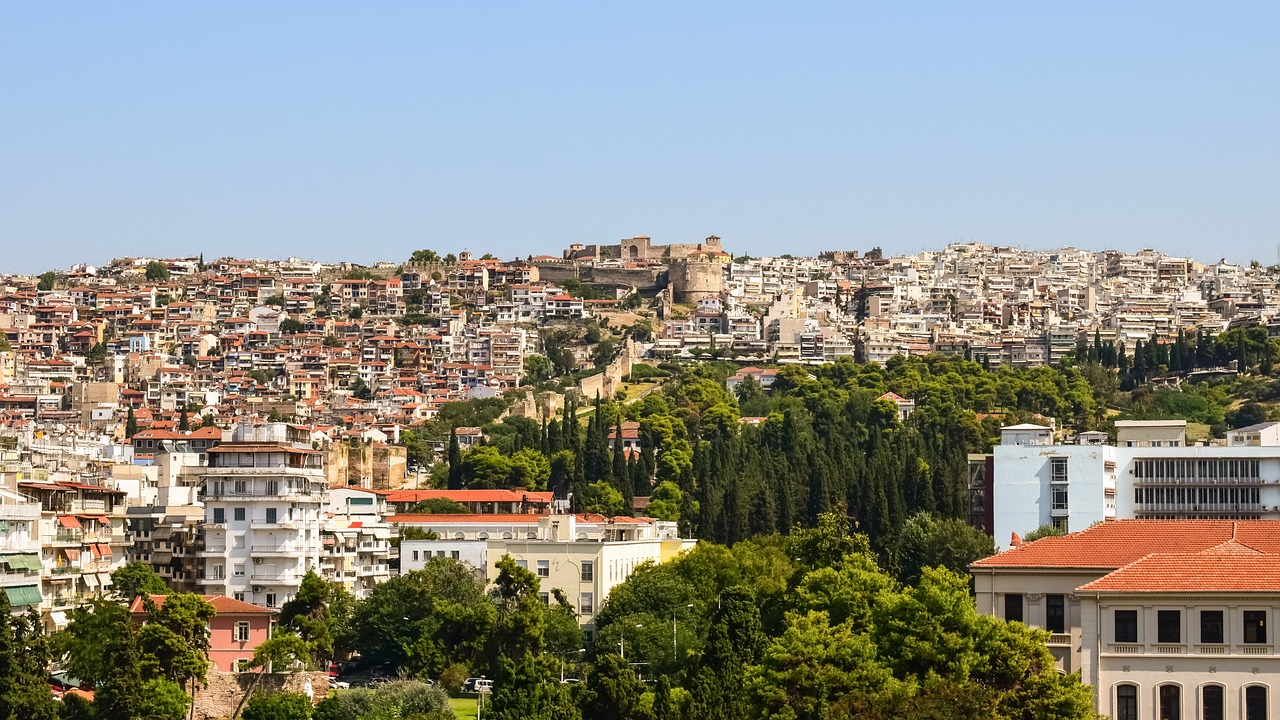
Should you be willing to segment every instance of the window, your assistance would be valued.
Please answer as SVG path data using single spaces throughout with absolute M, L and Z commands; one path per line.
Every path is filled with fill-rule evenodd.
M 243 549 L 245 546 L 245 539 L 244 534 L 237 534 L 233 536 L 233 548 L 239 549 Z
M 549 561 L 545 560 L 538 560 L 536 566 L 536 573 L 538 577 L 549 577 Z
M 244 577 L 245 573 L 245 564 L 235 564 L 233 567 L 233 577 Z
M 419 551 L 415 550 L 413 551 L 412 552 L 412 557 L 413 561 L 418 561 L 419 559 Z
M 234 494 L 247 494 L 247 481 L 243 480 L 234 480 Z
M 1245 720 L 1267 720 L 1268 715 L 1267 698 L 1267 691 L 1265 687 L 1259 686 L 1250 686 L 1245 689 Z
M 1181 612 L 1177 610 L 1157 610 L 1157 643 L 1163 643 L 1176 644 L 1181 642 L 1180 630 L 1181 626 Z
M 1116 705 L 1115 720 L 1138 720 L 1137 701 L 1137 687 L 1133 685 L 1119 685 L 1116 691 Z
M 517 566 L 528 570 L 528 561 L 523 559 L 515 561 Z
M 539 598 L 544 605 L 549 605 L 550 597 L 548 592 L 539 592 Z
M 1161 685 L 1158 690 L 1158 720 L 1180 720 L 1181 703 L 1180 692 L 1180 687 L 1175 685 Z
M 461 559 L 460 558 L 460 551 L 456 550 L 452 550 L 454 551 L 451 551 L 451 558 L 455 560 Z
M 246 517 L 246 509 L 243 507 L 236 507 L 233 511 L 233 517 L 234 521 L 241 522 L 245 521 Z
M 1224 632 L 1223 612 L 1219 610 L 1201 610 L 1200 615 L 1200 642 L 1206 644 L 1220 644 L 1224 642 Z
M 1052 503 L 1051 510 L 1064 511 L 1068 509 L 1068 493 L 1066 487 L 1054 487 L 1052 491 Z
M 1203 687 L 1202 692 L 1202 699 L 1201 720 L 1224 720 L 1224 699 L 1223 687 L 1218 685 L 1208 685 Z
M 580 582 L 594 582 L 594 561 L 582 561 L 580 568 Z
M 1065 533 L 1069 532 L 1068 525 L 1068 518 L 1060 516 L 1051 518 L 1051 524 L 1055 529 L 1060 531 L 1065 534 Z
M 266 524 L 275 524 L 277 521 L 277 508 L 271 507 L 266 508 Z
M 1138 642 L 1137 610 L 1116 610 L 1114 613 L 1114 642 L 1119 643 L 1134 643 Z
M 1254 644 L 1264 644 L 1267 642 L 1265 625 L 1266 615 L 1266 611 L 1243 611 L 1244 634 L 1243 643 Z
M 1045 629 L 1052 633 L 1066 633 L 1065 610 L 1065 596 L 1058 594 L 1051 594 L 1046 597 L 1046 620 Z
M 213 508 L 213 523 L 221 524 L 226 522 L 225 512 L 225 508 Z
M 270 608 L 276 607 L 276 593 L 268 593 L 266 596 L 266 606 Z
M 235 600 L 243 602 L 245 599 L 245 592 L 234 592 L 233 597 Z
M 234 661 L 234 672 L 239 673 L 244 672 L 249 669 L 251 661 L 249 658 L 241 658 Z
M 585 615 L 590 615 L 594 613 L 594 602 L 593 593 L 580 593 L 580 614 Z
M 1051 465 L 1051 482 L 1058 483 L 1064 483 L 1068 481 L 1068 474 L 1067 470 L 1068 458 L 1064 457 L 1055 457 L 1050 459 Z
M 1004 596 L 1004 618 L 1008 621 L 1017 621 L 1021 622 L 1023 619 L 1023 595 L 1015 593 L 1006 593 Z
M 242 621 L 234 624 L 233 639 L 237 642 L 248 642 L 250 637 L 250 622 Z

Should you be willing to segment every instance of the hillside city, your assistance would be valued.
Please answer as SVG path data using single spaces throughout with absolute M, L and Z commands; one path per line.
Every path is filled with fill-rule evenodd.
M 13 619 L 0 633 L 0 670 L 37 688 L 5 717 L 57 717 L 161 699 L 197 718 L 269 717 L 264 706 L 305 695 L 319 718 L 370 717 L 349 701 L 370 685 L 404 717 L 830 718 L 859 717 L 1267 718 L 1279 707 L 1266 677 L 1280 668 L 1268 623 L 1280 610 L 1280 383 L 1272 372 L 1280 341 L 1280 267 L 1176 257 L 1157 251 L 1034 250 L 967 243 L 891 258 L 878 248 L 771 257 L 736 256 L 720 237 L 666 246 L 640 236 L 510 260 L 424 249 L 393 263 L 136 256 L 29 275 L 0 275 L 0 587 Z

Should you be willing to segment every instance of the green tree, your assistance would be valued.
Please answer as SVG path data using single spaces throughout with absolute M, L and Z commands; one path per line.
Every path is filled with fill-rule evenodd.
M 0 592 L 0 678 L 5 678 L 0 684 L 0 718 L 7 720 L 55 720 L 58 715 L 57 705 L 48 689 L 49 650 L 41 629 L 40 620 L 33 609 L 22 615 L 12 615 L 7 594 Z
M 204 683 L 209 665 L 210 634 L 209 625 L 216 613 L 212 605 L 194 593 L 171 594 L 155 604 L 145 595 L 143 600 L 148 612 L 148 619 L 137 632 L 137 642 L 143 669 L 150 675 L 158 675 L 184 686 L 189 682 Z
M 155 571 L 149 563 L 134 561 L 128 563 L 111 573 L 112 584 L 116 594 L 123 598 L 131 599 L 140 595 L 168 595 L 171 591 L 165 582 Z
M 73 608 L 68 611 L 69 622 L 66 628 L 52 636 L 51 645 L 54 655 L 60 659 L 68 673 L 93 688 L 105 679 L 111 666 L 109 651 L 112 644 L 122 632 L 130 626 L 127 610 L 118 603 L 102 599 L 95 599 L 92 604 Z M 126 570 L 127 566 L 117 571 L 113 576 Z
M 446 497 L 438 497 L 436 498 L 429 498 L 416 503 L 411 509 L 410 513 L 433 514 L 464 514 L 469 512 L 468 507 L 464 504 Z
M 1022 542 L 1031 542 L 1046 537 L 1054 537 L 1064 535 L 1064 531 L 1050 523 L 1046 523 L 1032 531 L 1022 538 Z
M 154 260 L 147 263 L 145 270 L 145 276 L 148 281 L 159 282 L 167 282 L 170 278 L 170 272 L 167 266 L 163 262 Z
M 995 553 L 994 541 L 983 532 L 958 519 L 940 519 L 931 514 L 922 512 L 912 516 L 897 535 L 893 556 L 896 562 L 898 579 L 905 584 L 913 584 L 919 579 L 922 568 L 941 566 L 958 573 L 965 574 L 969 565 L 975 561 Z
M 412 673 L 435 677 L 448 665 L 458 662 L 470 664 L 481 656 L 494 621 L 495 610 L 492 604 L 486 601 L 483 581 L 477 577 L 472 569 L 456 560 L 434 557 L 422 569 L 394 577 L 374 588 L 367 599 L 357 607 L 353 620 L 355 646 L 362 656 L 379 658 L 397 668 L 403 668 Z
M 252 697 L 245 707 L 241 716 L 245 720 L 309 720 L 312 716 L 312 705 L 311 700 L 306 694 L 283 692 L 270 694 L 259 694 Z
M 447 451 L 448 475 L 447 486 L 449 490 L 458 490 L 463 489 L 462 457 L 458 440 L 456 426 L 452 426 Z
M 637 677 L 635 672 L 626 660 L 615 654 L 609 653 L 600 657 L 595 664 L 586 682 L 580 703 L 583 720 L 651 720 L 652 714 L 642 705 L 641 698 L 645 691 L 644 686 Z
M 491 703 L 486 711 L 486 717 L 493 720 L 581 720 L 581 716 L 568 691 L 568 686 L 553 680 L 550 670 L 532 655 L 527 655 L 515 662 L 505 657 L 499 657 Z
M 134 411 L 131 406 L 128 410 L 125 427 L 125 438 L 132 438 L 138 431 L 138 426 Z
M 301 322 L 295 319 L 287 318 L 280 322 L 279 328 L 281 335 L 295 335 L 305 332 L 305 325 Z
M 500 657 L 518 659 L 526 655 L 536 655 L 542 652 L 545 632 L 545 607 L 538 596 L 539 581 L 532 571 L 519 566 L 510 555 L 505 555 L 495 564 L 498 572 L 491 597 L 496 609 L 496 619 L 491 636 L 490 656 L 495 660 Z
M 95 688 L 95 707 L 101 720 L 134 720 L 142 717 L 143 702 L 142 695 L 142 672 L 137 639 L 131 624 L 126 622 L 114 632 L 107 642 L 105 674 Z
M 511 456 L 509 462 L 509 475 L 505 484 L 510 487 L 523 487 L 530 490 L 545 490 L 550 476 L 550 461 L 542 452 L 533 448 L 525 448 L 518 451 Z
M 334 634 L 333 621 L 329 612 L 329 605 L 337 594 L 347 592 L 341 585 L 326 581 L 310 568 L 304 576 L 295 597 L 282 606 L 278 619 L 278 626 L 289 628 L 308 644 L 312 654 L 309 664 L 314 667 L 324 667 L 334 656 Z
M 676 482 L 664 481 L 656 486 L 653 490 L 645 513 L 650 517 L 668 521 L 678 521 L 680 517 L 680 508 L 683 503 L 683 493 Z
M 410 262 L 414 263 L 431 264 L 439 263 L 441 259 L 439 255 L 436 251 L 429 249 L 421 249 L 413 252 L 410 258 Z
M 538 383 L 546 380 L 550 378 L 554 369 L 552 363 L 546 356 L 537 354 L 531 354 L 526 356 L 524 363 L 525 378 L 526 382 Z
M 590 513 L 597 513 L 610 518 L 621 514 L 624 506 L 624 498 L 618 490 L 606 481 L 599 481 L 585 486 L 582 490 L 581 502 L 584 511 Z
M 37 285 L 37 289 L 42 292 L 46 292 L 51 290 L 55 287 L 57 280 L 57 274 L 53 271 L 47 271 L 39 276 Z
M 353 397 L 362 400 L 368 400 L 372 398 L 372 391 L 362 378 L 357 378 L 349 387 Z

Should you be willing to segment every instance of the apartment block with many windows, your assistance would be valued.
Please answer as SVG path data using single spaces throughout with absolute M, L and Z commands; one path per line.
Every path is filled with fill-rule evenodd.
M 321 453 L 300 442 L 290 442 L 285 424 L 276 423 L 257 426 L 241 425 L 233 432 L 233 441 L 209 450 L 209 467 L 184 469 L 184 474 L 199 474 L 203 487 L 201 498 L 205 506 L 204 543 L 204 574 L 199 583 L 205 593 L 218 594 L 269 608 L 277 608 L 293 598 L 307 569 L 320 569 L 322 512 L 327 492 Z

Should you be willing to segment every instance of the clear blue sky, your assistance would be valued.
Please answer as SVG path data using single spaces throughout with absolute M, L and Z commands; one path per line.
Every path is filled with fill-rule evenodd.
M 1159 248 L 1197 258 L 1275 261 L 1280 221 L 1280 2 L 1134 3 L 420 2 L 115 3 L 11 2 L 0 5 L 0 271 L 34 271 L 132 254 L 400 260 L 419 247 L 521 256 L 647 233 L 657 242 L 689 242 L 717 233 L 734 252 L 809 254 L 836 248 L 912 251 L 962 240 L 1030 247 Z

